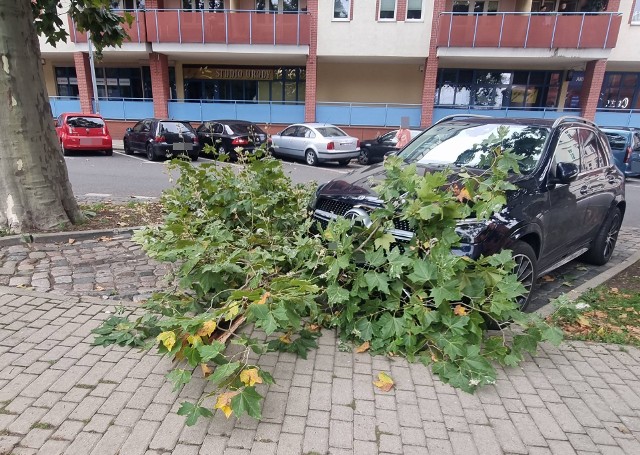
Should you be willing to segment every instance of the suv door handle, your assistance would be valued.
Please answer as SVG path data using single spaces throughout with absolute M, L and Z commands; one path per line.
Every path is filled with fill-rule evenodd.
M 579 191 L 581 192 L 579 193 L 584 195 L 588 193 L 589 193 L 589 188 L 586 186 L 582 186 Z

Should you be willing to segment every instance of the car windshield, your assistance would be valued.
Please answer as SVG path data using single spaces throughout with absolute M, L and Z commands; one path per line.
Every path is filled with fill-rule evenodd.
M 162 122 L 160 129 L 161 133 L 176 133 L 193 132 L 193 129 L 190 124 L 179 122 Z
M 231 130 L 232 134 L 245 135 L 254 135 L 265 134 L 257 125 L 251 124 L 231 124 L 227 126 Z
M 409 163 L 428 165 L 463 167 L 486 169 L 490 168 L 489 151 L 497 147 L 504 149 L 512 149 L 514 153 L 522 158 L 519 162 L 521 172 L 526 174 L 534 170 L 542 154 L 549 132 L 549 128 L 511 124 L 490 123 L 484 124 L 457 122 L 450 122 L 437 125 L 431 128 L 403 149 L 399 156 Z
M 335 137 L 348 136 L 345 132 L 340 129 L 336 127 L 317 127 L 316 129 L 322 136 L 327 137 Z
M 79 128 L 103 128 L 105 124 L 101 118 L 95 117 L 82 117 L 77 116 L 73 117 L 67 117 L 67 124 L 72 127 Z
M 612 149 L 616 149 L 620 150 L 625 148 L 627 144 L 627 137 L 621 133 L 605 132 L 606 135 L 609 141 L 610 146 Z

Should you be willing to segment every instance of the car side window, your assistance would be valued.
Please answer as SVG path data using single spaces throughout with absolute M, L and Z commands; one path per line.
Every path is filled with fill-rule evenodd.
M 580 168 L 580 144 L 578 130 L 574 128 L 565 130 L 561 133 L 556 146 L 553 163 L 553 172 L 555 172 L 555 166 L 559 163 L 573 163 Z
M 396 131 L 392 131 L 392 132 L 387 133 L 381 137 L 381 142 L 388 142 L 397 143 L 396 135 Z
M 633 136 L 633 146 L 632 146 L 634 151 L 640 149 L 640 134 L 636 133 L 634 133 Z
M 144 123 L 145 122 L 141 121 L 134 126 L 133 131 L 134 132 L 141 132 Z
M 307 128 L 300 128 L 298 132 L 298 136 L 304 137 L 307 138 L 315 138 L 316 136 L 314 132 L 311 129 Z
M 607 162 L 604 156 L 604 154 L 596 133 L 590 130 L 583 128 L 578 130 L 582 140 L 582 147 L 581 172 L 586 172 L 600 168 L 606 165 Z
M 151 128 L 151 122 L 149 121 L 144 121 L 143 123 L 140 131 L 143 132 L 149 132 Z
M 214 125 L 213 123 L 213 133 L 216 134 L 223 134 L 224 130 L 223 125 L 219 123 L 215 123 Z
M 295 136 L 295 133 L 297 128 L 296 126 L 292 126 L 287 128 L 281 133 L 281 136 L 289 136 L 287 137 Z

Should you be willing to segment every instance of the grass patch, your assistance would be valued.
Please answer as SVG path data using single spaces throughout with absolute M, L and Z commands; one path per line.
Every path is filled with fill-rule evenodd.
M 629 291 L 605 284 L 586 293 L 577 301 L 571 302 L 566 299 L 561 298 L 556 301 L 556 312 L 550 316 L 549 320 L 564 331 L 567 339 L 581 340 L 617 344 L 640 346 L 640 292 L 633 290 Z
M 34 423 L 31 427 L 31 429 L 42 429 L 47 430 L 56 428 L 55 426 L 50 424 L 41 422 L 36 422 L 38 423 Z
M 92 390 L 96 388 L 96 386 L 94 385 L 82 384 L 78 384 L 74 387 L 82 389 L 90 389 Z

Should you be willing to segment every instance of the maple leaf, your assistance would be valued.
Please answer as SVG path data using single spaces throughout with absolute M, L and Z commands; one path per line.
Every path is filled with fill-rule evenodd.
M 290 334 L 287 334 L 280 336 L 279 339 L 282 343 L 287 344 L 291 344 L 292 342 L 291 337 L 290 339 Z
M 239 391 L 233 391 L 231 392 L 226 392 L 219 395 L 216 403 L 214 407 L 216 409 L 221 409 L 228 419 L 232 413 L 231 404 L 231 399 L 240 393 Z
M 196 347 L 197 345 L 202 344 L 202 340 L 200 336 L 196 335 L 189 335 L 187 338 L 187 342 L 192 346 Z
M 216 327 L 216 323 L 213 319 L 208 321 L 204 322 L 202 326 L 198 331 L 196 334 L 197 335 L 201 337 L 204 336 L 209 336 L 212 334 Z
M 271 293 L 269 292 L 265 292 L 260 299 L 256 302 L 255 303 L 260 305 L 265 304 L 267 299 L 271 296 Z
M 166 347 L 168 351 L 171 351 L 176 341 L 176 334 L 172 331 L 166 331 L 161 333 L 156 337 L 157 341 L 158 341 L 162 342 L 165 347 Z
M 459 202 L 463 202 L 471 200 L 471 197 L 469 191 L 465 188 L 464 187 L 457 193 L 456 197 Z
M 360 345 L 355 351 L 357 353 L 362 353 L 367 351 L 370 347 L 370 342 L 368 341 L 366 341 Z
M 394 386 L 394 382 L 390 376 L 383 372 L 378 373 L 378 380 L 373 382 L 374 385 L 378 388 L 384 392 L 386 392 L 390 391 L 393 387 Z
M 463 316 L 467 314 L 467 311 L 465 307 L 459 304 L 454 308 L 454 314 L 459 316 Z
M 258 369 L 256 368 L 244 369 L 240 374 L 240 379 L 244 384 L 250 386 L 254 386 L 257 382 L 257 384 L 261 384 L 263 382 L 262 378 L 258 374 Z
M 203 375 L 203 377 L 207 377 L 211 374 L 213 370 L 205 363 L 200 364 L 200 365 Z

